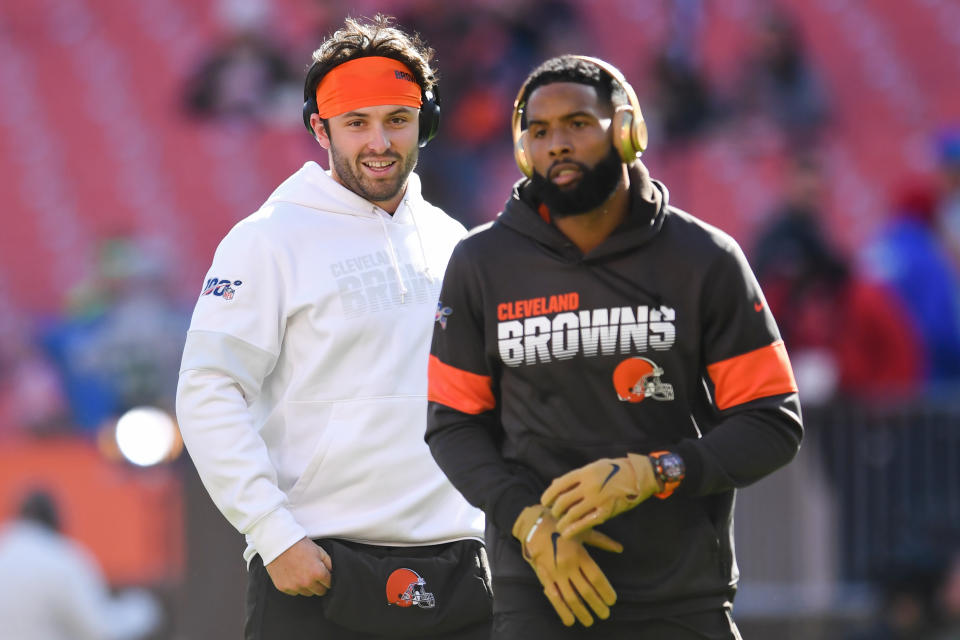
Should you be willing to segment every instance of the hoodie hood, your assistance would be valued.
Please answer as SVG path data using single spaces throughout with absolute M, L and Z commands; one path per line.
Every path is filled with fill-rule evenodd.
M 330 213 L 366 217 L 381 217 L 385 215 L 398 224 L 413 224 L 411 209 L 423 202 L 420 179 L 416 173 L 412 172 L 408 175 L 404 196 L 393 215 L 344 186 L 331 177 L 330 173 L 313 161 L 309 161 L 299 170 L 278 186 L 276 190 L 267 198 L 266 204 L 285 202 Z
M 656 236 L 662 226 L 668 205 L 668 191 L 663 184 L 650 178 L 648 170 L 639 160 L 629 166 L 631 196 L 630 201 L 631 210 L 623 223 L 597 247 L 585 255 L 554 225 L 548 222 L 538 213 L 539 203 L 533 199 L 528 178 L 514 184 L 513 193 L 496 221 L 521 234 L 529 237 L 548 252 L 556 255 L 558 259 L 574 262 L 583 262 L 599 261 L 627 250 L 633 250 Z

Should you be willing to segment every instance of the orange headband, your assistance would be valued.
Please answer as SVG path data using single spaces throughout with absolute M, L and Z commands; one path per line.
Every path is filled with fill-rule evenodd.
M 340 64 L 328 72 L 317 86 L 316 94 L 319 116 L 325 119 L 364 107 L 383 105 L 399 105 L 419 108 L 422 104 L 420 87 L 407 66 L 395 59 L 383 57 L 362 57 Z

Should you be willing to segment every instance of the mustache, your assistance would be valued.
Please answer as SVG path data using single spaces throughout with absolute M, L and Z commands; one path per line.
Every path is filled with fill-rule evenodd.
M 558 159 L 549 166 L 544 177 L 548 177 L 553 174 L 555 168 L 561 165 L 575 165 L 584 173 L 589 172 L 589 167 L 583 163 L 578 161 L 566 159 Z
M 371 160 L 383 160 L 387 159 L 398 160 L 402 160 L 404 156 L 394 151 L 388 151 L 381 154 L 374 154 L 362 155 L 358 156 L 358 161 Z

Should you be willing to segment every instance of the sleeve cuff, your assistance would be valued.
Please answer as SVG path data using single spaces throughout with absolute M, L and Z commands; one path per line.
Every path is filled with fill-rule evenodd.
M 680 495 L 694 496 L 698 495 L 702 483 L 703 469 L 703 463 L 701 454 L 694 440 L 683 440 L 675 446 L 670 448 L 683 458 L 685 469 L 685 477 L 674 493 Z
M 515 522 L 525 507 L 540 503 L 540 496 L 535 494 L 528 488 L 522 485 L 515 485 L 506 490 L 496 501 L 489 514 L 495 525 L 502 532 L 510 533 Z
M 251 545 L 262 560 L 264 565 L 268 564 L 285 551 L 307 535 L 305 529 L 297 523 L 290 511 L 285 508 L 278 508 L 256 522 L 246 533 L 249 537 Z

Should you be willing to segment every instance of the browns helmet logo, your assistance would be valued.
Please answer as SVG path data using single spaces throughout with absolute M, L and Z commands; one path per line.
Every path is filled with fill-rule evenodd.
M 387 579 L 386 588 L 387 601 L 389 605 L 396 605 L 400 607 L 408 607 L 415 606 L 428 609 L 435 607 L 435 599 L 433 594 L 426 591 L 426 584 L 422 577 L 412 570 L 407 568 L 402 568 L 394 570 Z
M 674 399 L 673 385 L 663 382 L 660 377 L 664 375 L 664 370 L 651 360 L 641 357 L 631 357 L 618 364 L 613 373 L 613 381 L 619 400 L 634 403 L 638 403 L 647 398 L 662 401 L 669 401 Z

